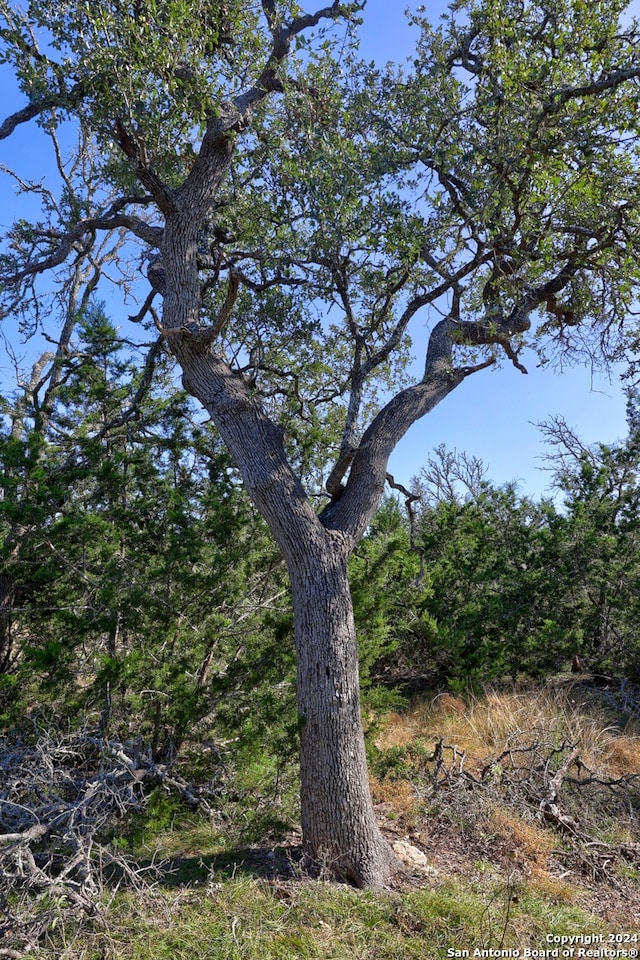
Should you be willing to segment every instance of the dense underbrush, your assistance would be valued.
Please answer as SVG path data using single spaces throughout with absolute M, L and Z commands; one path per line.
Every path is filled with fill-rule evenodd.
M 181 958 L 382 958 L 445 956 L 450 949 L 544 948 L 547 936 L 611 934 L 634 937 L 640 926 L 640 741 L 633 699 L 568 681 L 527 690 L 493 690 L 468 698 L 447 694 L 419 699 L 406 709 L 368 717 L 372 788 L 382 826 L 407 868 L 385 895 L 362 893 L 329 881 L 311 881 L 306 873 L 297 833 L 294 771 L 273 757 L 253 758 L 249 771 L 234 770 L 208 746 L 168 767 L 157 763 L 141 741 L 118 742 L 85 730 L 65 733 L 33 724 L 3 737 L 0 794 L 0 957 L 78 960 Z

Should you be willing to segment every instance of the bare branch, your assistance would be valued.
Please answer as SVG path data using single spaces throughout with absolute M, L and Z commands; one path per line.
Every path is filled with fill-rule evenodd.
M 577 760 L 580 752 L 579 747 L 575 747 L 548 783 L 548 789 L 539 806 L 540 815 L 546 820 L 577 836 L 580 832 L 576 820 L 562 811 L 559 805 L 559 795 L 564 780 L 570 768 Z
M 0 895 L 4 907 L 0 928 L 5 956 L 38 954 L 38 943 L 56 921 L 67 918 L 102 924 L 106 921 L 99 903 L 115 867 L 127 885 L 141 895 L 149 895 L 161 865 L 139 866 L 107 839 L 113 823 L 145 808 L 146 788 L 161 785 L 207 816 L 213 813 L 209 798 L 215 795 L 216 787 L 199 790 L 169 768 L 154 761 L 150 747 L 139 740 L 123 742 L 84 731 L 64 735 L 51 728 L 25 739 L 17 732 L 2 737 L 0 756 Z
M 162 229 L 148 224 L 139 218 L 124 214 L 116 214 L 83 219 L 65 234 L 52 231 L 41 232 L 42 236 L 58 242 L 50 254 L 27 262 L 20 270 L 0 276 L 0 281 L 9 284 L 15 284 L 28 277 L 43 273 L 63 264 L 73 252 L 87 252 L 92 240 L 93 233 L 97 230 L 111 231 L 117 229 L 127 229 L 150 245 L 157 247 L 162 239 Z
M 419 481 L 421 496 L 424 503 L 431 505 L 443 502 L 459 502 L 466 499 L 474 500 L 479 497 L 486 479 L 487 467 L 480 458 L 455 450 L 448 450 L 445 444 L 439 444 L 428 458 L 425 466 L 421 468 Z
M 425 573 L 425 548 L 419 544 L 417 525 L 417 517 L 414 504 L 421 499 L 420 494 L 411 492 L 402 484 L 396 481 L 393 475 L 387 472 L 386 477 L 389 487 L 403 494 L 409 527 L 410 545 L 411 550 L 419 557 L 420 566 L 419 573 L 416 579 L 417 585 L 421 584 L 424 579 Z
M 517 353 L 508 341 L 504 341 L 500 343 L 502 348 L 515 367 L 522 373 L 526 375 L 528 372 L 527 368 L 519 361 Z

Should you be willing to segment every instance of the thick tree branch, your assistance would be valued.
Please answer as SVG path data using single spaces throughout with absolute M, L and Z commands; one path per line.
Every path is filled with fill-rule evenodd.
M 427 292 L 413 296 L 404 308 L 383 344 L 362 363 L 360 359 L 366 339 L 360 332 L 349 297 L 346 270 L 334 271 L 334 277 L 355 346 L 355 352 L 351 382 L 351 391 L 339 454 L 324 487 L 332 498 L 337 499 L 341 496 L 343 479 L 353 461 L 358 445 L 354 430 L 359 411 L 364 384 L 377 368 L 386 362 L 400 344 L 413 318 L 420 308 L 433 303 L 446 292 L 454 290 L 454 305 L 452 313 L 457 315 L 459 299 L 459 281 L 474 270 L 489 257 L 480 248 L 474 257 L 459 266 L 453 274 L 447 273 L 446 262 L 439 262 L 424 249 L 419 255 L 444 281 Z M 388 290 L 378 317 L 378 324 L 372 323 L 370 332 L 385 319 L 389 312 L 393 298 L 411 278 L 411 270 L 403 270 L 399 278 Z M 434 362 L 434 351 L 440 342 L 440 333 L 434 328 L 430 341 L 431 354 L 427 364 Z M 452 327 L 447 327 L 442 346 L 445 355 L 450 356 Z M 495 358 L 476 366 L 464 368 L 467 375 L 494 363 Z M 515 353 L 507 346 L 505 350 L 513 360 Z
M 86 241 L 91 245 L 93 234 L 97 231 L 111 231 L 125 228 L 155 249 L 160 245 L 163 234 L 162 228 L 151 225 L 137 217 L 127 214 L 107 212 L 104 216 L 91 217 L 80 220 L 67 234 L 54 231 L 34 231 L 35 236 L 39 235 L 54 242 L 58 241 L 57 245 L 48 255 L 28 261 L 20 270 L 0 276 L 0 281 L 9 284 L 15 284 L 29 276 L 34 276 L 51 270 L 65 262 L 72 252 L 86 249 Z M 114 207 L 119 203 L 124 201 L 117 201 Z
M 340 529 L 356 542 L 366 527 L 382 496 L 386 480 L 388 459 L 396 445 L 412 425 L 431 410 L 473 371 L 463 368 L 456 369 L 452 366 L 453 332 L 455 325 L 447 318 L 436 324 L 430 335 L 425 372 L 421 382 L 401 391 L 381 409 L 364 434 L 353 456 L 349 476 L 345 486 L 338 491 L 335 499 L 320 513 L 321 522 L 329 529 Z
M 319 531 L 318 517 L 287 457 L 282 429 L 270 419 L 243 379 L 206 345 L 198 342 L 197 337 L 181 336 L 172 340 L 171 347 L 184 372 L 183 383 L 185 389 L 200 401 L 211 417 L 240 471 L 245 488 L 258 508 L 269 520 L 270 528 L 285 557 L 297 556 L 300 542 L 305 542 L 311 529 Z
M 174 200 L 188 210 L 209 209 L 217 195 L 220 184 L 228 169 L 233 149 L 233 137 L 246 129 L 251 109 L 273 92 L 282 92 L 283 88 L 278 72 L 290 52 L 292 40 L 300 33 L 325 19 L 338 19 L 353 12 L 346 6 L 337 2 L 312 14 L 301 15 L 288 24 L 277 25 L 277 12 L 275 4 L 267 0 L 263 7 L 272 36 L 272 47 L 262 71 L 254 84 L 231 101 L 217 106 L 211 113 L 198 155 L 192 168 Z M 134 160 L 138 157 L 139 148 L 133 139 L 128 137 L 127 149 Z
M 590 82 L 578 85 L 565 87 L 553 92 L 543 107 L 543 114 L 549 114 L 554 113 L 571 100 L 583 97 L 600 95 L 618 87 L 627 81 L 640 78 L 640 66 L 635 65 L 624 69 L 618 69 L 602 75 L 597 79 Z
M 352 463 L 357 450 L 357 446 L 352 446 L 344 438 L 338 457 L 325 483 L 325 488 L 327 492 L 332 499 L 339 499 L 342 492 L 342 482 L 344 477 Z
M 163 231 L 162 227 L 152 225 L 141 219 L 129 214 L 113 213 L 115 214 L 91 218 L 81 221 L 78 227 L 84 226 L 86 230 L 92 231 L 96 230 L 105 231 L 124 228 L 153 248 L 158 249 L 162 241 Z
M 323 19 L 337 20 L 351 15 L 355 10 L 364 7 L 364 3 L 344 5 L 337 0 L 330 6 L 324 7 L 312 14 L 302 14 L 289 23 L 278 26 L 276 4 L 271 0 L 266 0 L 262 5 L 272 34 L 273 42 L 272 50 L 265 66 L 255 84 L 235 99 L 234 103 L 242 118 L 246 117 L 247 112 L 269 92 L 280 92 L 283 84 L 278 76 L 278 70 L 290 52 L 292 40 L 302 32 L 317 25 Z
M 469 376 L 493 365 L 496 357 L 491 356 L 474 365 L 454 367 L 452 360 L 453 349 L 456 342 L 477 346 L 500 345 L 519 369 L 525 372 L 510 342 L 511 336 L 529 329 L 529 312 L 535 303 L 525 300 L 506 317 L 498 315 L 481 322 L 458 321 L 460 292 L 456 284 L 453 290 L 453 303 L 450 315 L 435 325 L 430 335 L 425 365 L 425 372 L 421 382 L 399 393 L 378 414 L 364 434 L 357 448 L 344 451 L 331 476 L 327 488 L 334 499 L 321 514 L 321 520 L 329 529 L 341 529 L 357 540 L 365 528 L 382 494 L 387 473 L 387 462 L 395 446 L 413 424 L 427 414 L 446 396 Z M 550 286 L 567 281 L 564 272 L 540 289 L 546 292 Z M 345 487 L 340 481 L 350 466 L 350 473 Z
M 20 124 L 29 122 L 47 112 L 56 108 L 70 109 L 78 105 L 85 95 L 85 91 L 83 82 L 78 82 L 69 92 L 53 93 L 31 103 L 7 117 L 0 126 L 0 140 L 8 138 Z

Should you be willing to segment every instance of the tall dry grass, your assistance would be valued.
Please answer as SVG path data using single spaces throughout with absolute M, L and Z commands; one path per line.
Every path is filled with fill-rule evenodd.
M 393 808 L 407 827 L 423 833 L 429 846 L 436 835 L 464 835 L 464 856 L 488 858 L 495 864 L 509 865 L 559 902 L 572 898 L 577 889 L 564 881 L 585 872 L 594 875 L 627 877 L 630 857 L 639 846 L 640 774 L 640 732 L 607 712 L 598 698 L 583 687 L 566 684 L 529 689 L 489 689 L 482 695 L 463 697 L 447 693 L 422 700 L 406 712 L 389 714 L 375 741 L 380 752 L 382 776 L 371 781 L 375 800 Z
M 388 714 L 375 743 L 381 750 L 408 745 L 417 741 L 427 742 L 442 739 L 466 754 L 469 764 L 475 760 L 484 764 L 488 758 L 505 750 L 537 742 L 550 747 L 558 747 L 565 743 L 580 747 L 580 760 L 593 771 L 615 776 L 640 773 L 640 735 L 631 727 L 623 731 L 596 702 L 589 702 L 583 691 L 577 692 L 571 687 L 550 686 L 530 690 L 509 690 L 489 689 L 481 696 L 474 695 L 464 698 L 447 693 L 417 703 L 405 713 Z

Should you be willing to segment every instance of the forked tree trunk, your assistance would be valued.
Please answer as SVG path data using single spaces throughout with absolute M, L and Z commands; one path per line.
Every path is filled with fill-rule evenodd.
M 185 388 L 207 408 L 242 474 L 245 488 L 265 519 L 279 546 L 288 568 L 293 590 L 298 672 L 298 704 L 301 732 L 301 803 L 304 846 L 309 857 L 359 886 L 380 887 L 387 883 L 396 861 L 392 851 L 379 831 L 370 794 L 360 709 L 358 653 L 347 571 L 347 559 L 356 539 L 339 530 L 326 530 L 286 458 L 282 430 L 270 421 L 242 382 L 218 356 L 186 337 L 174 341 L 173 350 L 183 367 Z
M 276 86 L 277 65 L 287 56 L 291 39 L 301 28 L 318 20 L 306 17 L 292 22 L 288 33 L 278 29 L 276 46 L 257 86 L 251 89 L 232 122 L 223 116 L 210 121 L 197 159 L 178 193 L 168 189 L 138 163 L 138 176 L 166 215 L 161 247 L 163 278 L 159 288 L 163 295 L 162 328 L 171 350 L 183 369 L 183 387 L 207 409 L 237 466 L 247 492 L 269 526 L 287 564 L 293 589 L 298 670 L 298 706 L 301 723 L 301 800 L 304 843 L 308 855 L 359 886 L 378 887 L 385 885 L 398 861 L 377 827 L 369 786 L 360 708 L 358 654 L 347 572 L 348 555 L 363 534 L 383 494 L 388 456 L 409 427 L 459 384 L 470 371 L 451 369 L 452 320 L 441 320 L 431 333 L 423 380 L 398 394 L 380 411 L 362 437 L 357 449 L 341 457 L 340 470 L 331 474 L 331 503 L 319 517 L 286 455 L 283 429 L 270 419 L 245 380 L 231 369 L 212 346 L 225 322 L 225 305 L 209 327 L 201 328 L 202 312 L 198 233 L 213 210 L 234 150 L 233 130 L 242 130 L 251 106 Z M 341 14 L 337 3 L 319 12 L 318 19 Z M 341 484 L 349 462 L 349 480 Z
M 303 544 L 299 555 L 288 560 L 293 591 L 298 673 L 297 692 L 301 731 L 301 801 L 303 840 L 306 854 L 322 868 L 361 887 L 380 888 L 388 882 L 395 863 L 393 852 L 382 836 L 376 821 L 370 793 L 360 708 L 358 653 L 344 548 L 332 549 L 331 538 L 327 537 L 323 543 Z

